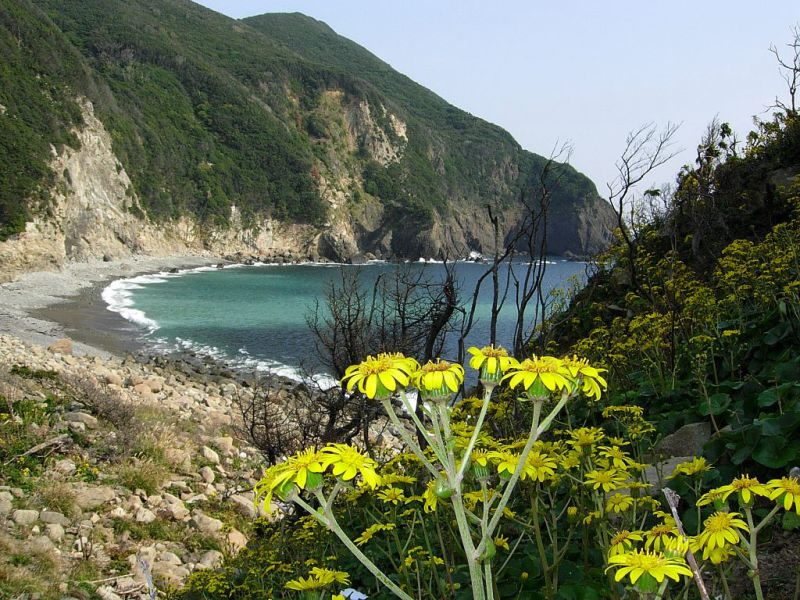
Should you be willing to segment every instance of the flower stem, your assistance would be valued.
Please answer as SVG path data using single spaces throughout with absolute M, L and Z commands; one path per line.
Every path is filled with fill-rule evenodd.
M 748 544 L 750 566 L 752 570 L 752 580 L 755 593 L 757 600 L 764 600 L 763 593 L 761 586 L 758 564 L 757 549 L 757 539 L 760 528 L 763 523 L 755 528 L 751 509 L 745 506 L 745 512 L 750 532 L 750 538 Z M 767 516 L 771 517 L 774 512 Z
M 405 427 L 399 420 L 391 404 L 390 400 L 386 399 L 383 403 L 384 408 L 399 434 L 402 440 L 421 461 L 422 463 L 434 477 L 439 477 L 439 472 L 427 458 L 415 440 L 414 440 Z
M 460 484 L 463 479 L 464 474 L 469 463 L 469 459 L 478 437 L 484 421 L 488 409 L 489 403 L 493 388 L 487 386 L 484 392 L 483 403 L 476 423 L 473 432 L 463 456 L 456 477 L 456 484 Z
M 337 536 L 340 540 L 350 551 L 381 583 L 392 591 L 396 596 L 405 600 L 414 600 L 411 596 L 407 594 L 398 586 L 367 557 L 361 551 L 344 532 L 335 517 L 331 509 L 326 506 L 325 499 L 320 490 L 317 490 L 316 494 L 323 510 L 323 514 L 321 514 L 298 496 L 293 497 L 293 501 L 304 509 L 318 520 Z

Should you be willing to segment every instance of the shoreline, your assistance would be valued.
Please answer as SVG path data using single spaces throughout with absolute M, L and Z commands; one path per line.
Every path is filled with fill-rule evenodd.
M 68 263 L 60 271 L 39 271 L 26 273 L 14 281 L 0 284 L 0 333 L 12 335 L 29 343 L 45 347 L 57 340 L 68 337 L 72 339 L 75 353 L 106 358 L 113 356 L 121 357 L 145 348 L 138 340 L 138 329 L 118 314 L 108 310 L 100 295 L 106 285 L 116 279 L 170 270 L 214 265 L 220 262 L 218 257 L 184 256 L 154 257 L 141 256 L 107 262 L 99 261 Z

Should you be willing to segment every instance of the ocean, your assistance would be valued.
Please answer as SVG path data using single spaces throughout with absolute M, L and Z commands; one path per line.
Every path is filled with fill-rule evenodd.
M 324 384 L 330 381 L 321 365 L 307 320 L 317 300 L 321 300 L 331 281 L 341 281 L 343 270 L 357 270 L 362 284 L 371 288 L 376 279 L 400 268 L 421 274 L 427 279 L 441 281 L 445 270 L 441 263 L 421 262 L 400 265 L 376 262 L 360 266 L 330 264 L 234 265 L 221 269 L 207 267 L 115 280 L 103 290 L 102 297 L 110 311 L 118 313 L 136 326 L 138 337 L 150 350 L 166 354 L 188 350 L 220 360 L 245 371 L 271 372 L 298 380 L 313 374 Z M 586 264 L 549 257 L 543 282 L 544 292 L 583 284 L 586 276 Z M 492 287 L 488 278 L 482 288 L 476 312 L 476 323 L 466 341 L 468 345 L 484 345 L 488 337 Z M 454 264 L 460 300 L 468 301 L 478 279 L 489 265 L 465 261 Z M 512 284 L 509 299 L 498 321 L 498 343 L 508 347 L 512 344 L 515 315 Z M 457 340 L 452 334 L 445 345 L 445 357 L 455 356 Z M 515 262 L 512 269 L 521 275 L 526 267 L 525 262 Z M 501 285 L 505 284 L 509 272 L 501 270 Z

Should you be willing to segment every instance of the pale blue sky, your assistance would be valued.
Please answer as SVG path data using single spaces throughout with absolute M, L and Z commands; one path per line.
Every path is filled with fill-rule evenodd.
M 506 128 L 526 149 L 545 155 L 560 141 L 571 140 L 575 147 L 571 163 L 593 179 L 604 196 L 607 182 L 615 175 L 614 162 L 622 149 L 627 132 L 646 122 L 682 122 L 675 144 L 684 151 L 645 183 L 671 182 L 680 165 L 694 160 L 695 147 L 707 124 L 715 115 L 731 124 L 743 140 L 754 117 L 786 91 L 768 46 L 789 42 L 791 26 L 800 22 L 800 2 L 740 0 L 611 1 L 583 0 L 573 2 L 445 0 L 409 0 L 389 2 L 378 0 L 202 0 L 201 4 L 236 18 L 270 12 L 300 12 L 321 20 L 459 108 Z

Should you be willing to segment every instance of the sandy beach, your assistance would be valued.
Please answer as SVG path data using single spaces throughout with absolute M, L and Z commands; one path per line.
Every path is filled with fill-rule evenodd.
M 135 337 L 137 329 L 117 314 L 107 310 L 100 294 L 107 283 L 115 279 L 179 268 L 191 268 L 217 263 L 220 259 L 192 256 L 136 257 L 108 262 L 99 261 L 68 264 L 58 271 L 37 272 L 27 273 L 15 281 L 0 284 L 0 333 L 11 334 L 24 341 L 45 346 L 60 338 L 68 337 L 73 339 L 76 354 L 103 356 L 120 355 L 137 350 L 140 346 Z

